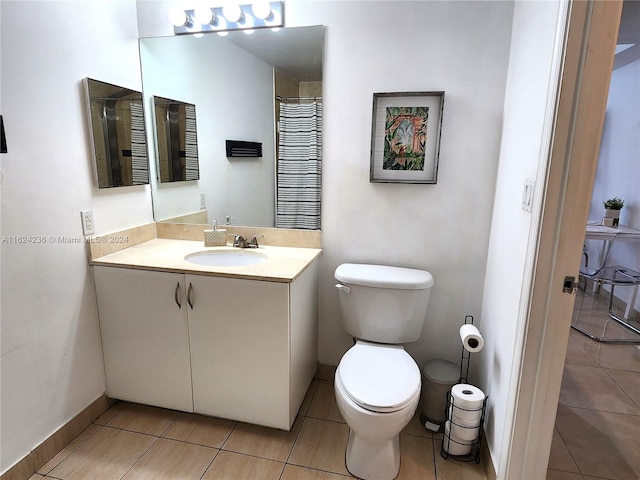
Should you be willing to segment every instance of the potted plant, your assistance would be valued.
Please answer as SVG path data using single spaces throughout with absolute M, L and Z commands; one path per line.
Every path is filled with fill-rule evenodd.
M 602 202 L 604 203 L 605 211 L 603 221 L 603 225 L 612 226 L 619 226 L 619 220 L 620 210 L 623 208 L 624 202 L 621 198 L 615 197 Z

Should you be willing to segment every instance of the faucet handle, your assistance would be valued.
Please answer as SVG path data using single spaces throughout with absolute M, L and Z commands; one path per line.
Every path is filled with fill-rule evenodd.
M 264 238 L 264 235 L 253 235 L 250 242 L 250 245 L 257 247 L 259 246 L 258 242 L 258 238 Z
M 232 235 L 234 236 L 234 240 L 232 246 L 235 247 L 246 248 L 247 246 L 247 242 L 245 238 L 241 235 Z

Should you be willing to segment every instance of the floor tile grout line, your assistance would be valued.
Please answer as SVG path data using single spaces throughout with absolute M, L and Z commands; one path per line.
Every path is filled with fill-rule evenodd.
M 164 438 L 157 435 L 146 432 L 141 432 L 136 430 L 132 430 L 120 427 L 116 427 L 107 425 L 105 425 L 102 427 L 111 429 L 116 430 L 142 435 L 149 436 L 155 438 Z
M 289 452 L 285 461 L 285 465 L 288 464 L 291 457 L 293 451 L 302 431 L 302 430 L 307 418 L 308 417 L 304 416 L 302 418 L 301 424 L 297 432 L 289 450 Z
M 215 449 L 217 450 L 214 456 L 205 469 L 199 478 L 199 480 L 202 480 L 207 473 L 218 456 L 222 450 L 220 449 Z
M 438 480 L 438 472 L 436 456 L 437 452 L 436 451 L 436 442 L 433 441 L 433 438 L 431 442 L 432 444 L 432 450 L 433 466 L 434 480 Z
M 99 417 L 95 419 L 92 423 L 96 424 L 97 425 L 105 426 L 110 422 L 123 413 L 124 410 L 129 402 L 125 402 L 120 400 L 116 400 L 116 403 L 115 403 L 101 415 L 100 416 L 104 415 L 106 413 L 112 408 L 116 407 L 117 406 L 121 406 L 117 412 L 107 421 L 105 423 L 101 424 L 96 423 L 95 420 L 98 420 Z
M 218 450 L 221 450 L 221 447 L 204 444 L 192 441 L 185 440 L 168 437 L 160 437 L 159 438 L 170 441 L 182 443 L 189 445 L 197 446 L 207 448 Z
M 233 427 L 224 440 L 221 444 L 219 448 L 221 450 L 223 450 L 225 445 L 228 441 L 229 439 L 240 423 L 241 422 L 236 421 Z
M 558 405 L 566 408 L 570 408 L 587 411 L 594 412 L 598 412 L 608 414 L 627 416 L 634 417 L 640 417 L 640 413 L 626 413 L 618 412 L 607 410 L 600 408 L 591 408 L 587 407 L 577 406 L 562 404 L 558 404 Z
M 135 468 L 135 467 L 140 461 L 153 447 L 160 439 L 161 437 L 157 436 L 159 437 L 155 437 L 155 439 L 153 443 L 143 452 L 129 469 L 124 473 L 120 479 L 121 480 L 133 469 Z
M 45 473 L 40 473 L 39 469 L 36 469 L 36 473 L 43 475 L 47 475 L 51 472 L 71 455 L 75 452 L 99 431 L 103 427 L 96 425 L 98 428 L 94 433 L 90 435 L 66 455 L 51 468 Z M 91 424 L 90 424 L 70 441 L 58 452 L 48 461 L 39 468 L 41 468 L 45 465 L 71 443 L 87 429 Z
M 615 380 L 609 373 L 606 368 L 602 367 L 601 367 L 604 372 L 621 390 L 632 403 L 633 404 L 640 410 L 640 404 L 633 399 L 628 393 L 626 389 Z M 640 376 L 640 373 L 637 374 Z

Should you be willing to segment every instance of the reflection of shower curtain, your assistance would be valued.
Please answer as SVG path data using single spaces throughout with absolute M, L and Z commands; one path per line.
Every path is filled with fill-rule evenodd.
M 186 165 L 185 180 L 199 180 L 199 175 L 198 148 L 197 139 L 196 116 L 195 105 L 189 104 L 184 105 L 185 111 L 185 163 Z
M 277 199 L 276 228 L 320 229 L 321 179 L 321 166 L 322 104 L 314 102 L 309 104 L 288 104 L 282 103 L 280 109 L 279 148 L 277 178 Z
M 131 120 L 131 145 L 132 179 L 133 185 L 145 184 L 149 184 L 149 177 L 148 160 L 146 138 L 144 123 L 143 107 L 141 102 L 130 102 Z

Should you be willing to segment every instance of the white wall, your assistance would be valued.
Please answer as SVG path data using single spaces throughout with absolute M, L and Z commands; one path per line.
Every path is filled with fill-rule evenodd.
M 85 76 L 137 90 L 141 88 L 137 42 L 136 8 L 134 0 L 113 2 L 104 0 L 87 2 L 1 1 L 1 99 L 9 150 L 2 158 L 4 181 L 2 188 L 2 259 L 1 434 L 0 471 L 4 471 L 104 392 L 104 385 L 94 289 L 88 268 L 84 243 L 67 244 L 57 241 L 58 235 L 82 240 L 80 209 L 93 209 L 98 234 L 142 224 L 153 221 L 149 186 L 128 187 L 98 191 L 94 188 L 82 83 Z M 45 243 L 9 243 L 12 236 L 44 236 Z
M 558 2 L 515 2 L 504 113 L 503 133 L 500 154 L 483 296 L 481 330 L 485 339 L 485 348 L 473 358 L 478 364 L 479 380 L 478 384 L 489 397 L 487 419 L 485 425 L 489 448 L 498 472 L 506 458 L 514 405 L 511 391 L 517 384 L 523 340 L 529 277 L 525 278 L 532 270 L 532 259 L 528 257 L 531 228 L 535 230 L 538 219 L 521 209 L 524 183 L 527 177 L 536 179 L 538 187 L 533 204 L 539 204 L 542 194 L 540 184 L 546 180 L 537 172 L 544 171 L 548 149 L 548 136 L 545 144 L 545 121 L 549 121 L 548 98 L 550 89 L 556 82 L 552 75 L 554 51 L 557 46 L 554 41 L 559 13 Z
M 321 363 L 336 365 L 352 341 L 343 331 L 333 273 L 342 262 L 369 262 L 425 269 L 433 274 L 435 281 L 422 338 L 407 348 L 421 366 L 430 358 L 443 358 L 459 362 L 460 346 L 458 330 L 466 314 L 473 314 L 479 322 L 487 246 L 502 123 L 502 114 L 513 4 L 506 2 L 287 2 L 287 25 L 326 24 L 323 89 L 324 115 L 323 154 L 323 266 L 320 279 L 319 354 Z M 404 92 L 445 90 L 438 184 L 434 185 L 377 184 L 369 183 L 372 100 L 373 92 Z M 345 22 L 346 17 L 358 22 Z
M 275 212 L 275 153 L 273 68 L 269 65 L 217 35 L 206 35 L 202 39 L 191 36 L 147 38 L 140 41 L 145 103 L 148 112 L 152 111 L 151 95 L 156 95 L 196 104 L 200 174 L 200 181 L 157 184 L 155 164 L 152 159 L 152 180 L 155 218 L 159 220 L 198 211 L 200 207 L 200 192 L 204 192 L 209 219 L 224 223 L 226 215 L 235 216 L 234 224 L 247 225 L 274 226 Z M 263 147 L 263 158 L 226 158 L 225 139 L 261 142 Z M 153 118 L 148 114 L 147 125 L 151 158 L 156 159 L 155 151 Z
M 600 222 L 603 215 L 603 201 L 613 197 L 622 197 L 626 203 L 620 213 L 620 223 L 640 230 L 640 59 L 621 67 L 613 70 L 611 80 L 599 159 L 589 215 L 589 222 Z M 619 263 L 631 268 L 640 269 L 640 260 L 637 251 L 623 245 L 624 250 L 620 252 Z M 622 296 L 626 301 L 629 289 L 616 289 L 616 295 Z M 635 310 L 640 312 L 640 296 L 636 299 Z

